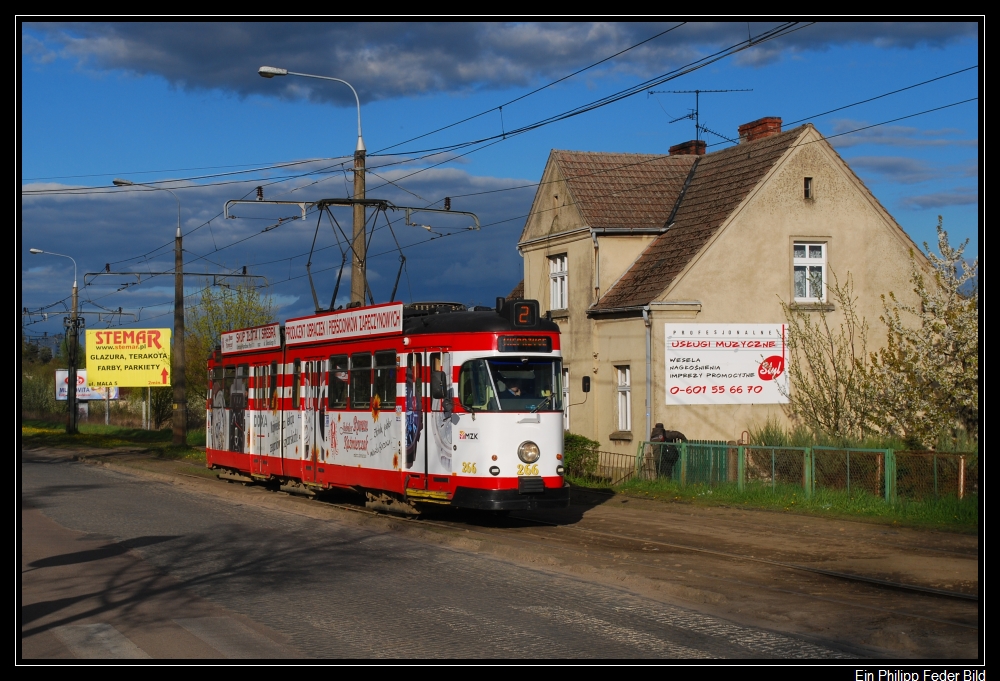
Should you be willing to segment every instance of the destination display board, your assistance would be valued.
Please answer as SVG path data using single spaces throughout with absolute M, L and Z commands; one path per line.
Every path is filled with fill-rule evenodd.
M 502 335 L 497 338 L 497 350 L 500 352 L 541 352 L 548 353 L 552 352 L 552 338 L 547 336 L 509 335 Z
M 91 387 L 143 387 L 171 385 L 171 328 L 155 329 L 128 329 L 86 330 L 86 343 L 88 382 Z
M 292 345 L 359 338 L 402 333 L 403 303 L 389 303 L 368 307 L 342 310 L 312 316 L 288 320 L 285 325 L 285 345 Z
M 719 404 L 788 404 L 788 375 L 787 326 L 783 324 L 699 324 L 666 322 L 665 330 L 666 404 L 672 405 Z
M 223 354 L 260 350 L 281 348 L 280 327 L 279 323 L 274 323 L 225 333 L 221 334 L 221 346 Z

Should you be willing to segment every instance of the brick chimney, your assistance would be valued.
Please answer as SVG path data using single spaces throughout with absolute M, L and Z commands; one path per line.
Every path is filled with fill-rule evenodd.
M 750 142 L 772 136 L 781 133 L 782 118 L 778 117 L 765 117 L 755 121 L 743 124 L 738 127 L 739 138 L 740 144 Z
M 692 140 L 669 147 L 669 155 L 704 155 L 706 152 L 706 142 L 703 140 Z M 780 128 L 780 120 L 779 125 Z

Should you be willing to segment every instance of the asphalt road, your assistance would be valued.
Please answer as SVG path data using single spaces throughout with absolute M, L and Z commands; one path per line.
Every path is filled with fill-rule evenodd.
M 671 603 L 644 598 L 624 590 L 377 528 L 365 527 L 206 494 L 103 467 L 22 454 L 21 658 L 441 658 L 821 658 L 856 657 L 856 652 L 734 622 Z

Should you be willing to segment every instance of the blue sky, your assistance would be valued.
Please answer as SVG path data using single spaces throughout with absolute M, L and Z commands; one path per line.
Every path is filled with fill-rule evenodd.
M 171 188 L 180 199 L 187 271 L 247 270 L 267 277 L 282 320 L 312 311 L 305 266 L 316 218 L 263 230 L 295 212 L 278 207 L 240 207 L 238 220 L 219 217 L 226 200 L 242 198 L 263 184 L 267 199 L 302 200 L 347 196 L 358 115 L 350 89 L 340 84 L 299 78 L 260 79 L 256 69 L 264 64 L 349 80 L 359 92 L 368 162 L 368 194 L 401 205 L 438 207 L 450 195 L 453 209 L 477 212 L 484 228 L 467 232 L 464 218 L 421 215 L 431 232 L 397 222 L 374 233 L 368 274 L 377 301 L 388 299 L 400 262 L 393 235 L 408 258 L 398 298 L 489 304 L 520 281 L 523 266 L 515 246 L 550 149 L 659 153 L 694 136 L 693 120 L 669 123 L 694 107 L 693 94 L 651 94 L 641 84 L 777 28 L 776 23 L 481 24 L 309 24 L 24 24 L 21 28 L 21 306 L 36 310 L 67 298 L 73 266 L 65 259 L 27 254 L 31 247 L 72 255 L 84 274 L 111 264 L 114 271 L 170 271 L 177 204 L 167 191 L 107 190 L 115 176 Z M 655 86 L 655 90 L 753 89 L 700 96 L 700 118 L 711 150 L 729 147 L 739 124 L 766 116 L 813 123 L 833 145 L 916 242 L 932 241 L 939 214 L 954 243 L 969 238 L 968 256 L 978 257 L 979 101 L 980 81 L 977 24 L 909 23 L 820 23 L 802 27 Z M 158 279 L 119 291 L 125 278 L 107 277 L 81 291 L 82 308 L 141 312 L 140 326 L 171 326 L 172 280 Z M 312 264 L 320 297 L 329 300 L 341 258 L 330 227 L 323 223 Z M 524 133 L 428 156 L 433 151 L 515 130 L 631 88 L 639 94 Z M 29 335 L 61 331 L 61 304 L 47 322 L 32 316 Z M 945 75 L 935 82 L 831 113 L 827 111 Z M 533 94 L 522 96 L 624 50 L 622 54 Z M 471 120 L 417 140 L 407 140 L 481 113 Z M 190 305 L 203 284 L 189 279 Z M 939 107 L 948 108 L 850 132 Z M 349 231 L 349 212 L 334 213 Z M 349 289 L 345 274 L 339 303 Z

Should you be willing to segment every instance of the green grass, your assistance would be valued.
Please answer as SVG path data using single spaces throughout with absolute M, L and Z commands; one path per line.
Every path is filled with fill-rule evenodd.
M 725 484 L 712 487 L 700 484 L 682 486 L 670 480 L 630 480 L 613 488 L 605 481 L 576 478 L 566 478 L 573 485 L 579 487 L 609 489 L 630 496 L 670 502 L 680 502 L 711 506 L 733 506 L 821 516 L 865 520 L 887 524 L 965 532 L 977 531 L 979 524 L 977 497 L 971 496 L 961 501 L 953 497 L 922 501 L 900 501 L 891 505 L 882 498 L 864 492 L 848 494 L 841 490 L 818 489 L 811 498 L 806 499 L 800 486 L 780 485 L 773 491 L 770 486 L 749 485 L 741 492 L 735 484 Z
M 164 458 L 204 461 L 205 457 L 204 451 L 194 448 L 205 444 L 205 429 L 188 430 L 187 446 L 172 446 L 172 432 L 168 430 L 145 430 L 93 424 L 81 424 L 79 428 L 80 432 L 75 435 L 66 435 L 64 423 L 36 420 L 24 420 L 21 425 L 22 444 L 26 447 L 64 447 L 106 449 L 126 447 L 140 448 Z

